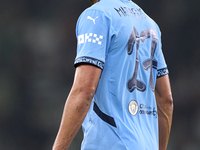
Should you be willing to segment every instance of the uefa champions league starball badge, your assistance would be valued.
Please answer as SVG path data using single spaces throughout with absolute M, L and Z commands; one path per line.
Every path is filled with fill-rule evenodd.
M 138 110 L 138 103 L 134 100 L 132 100 L 129 104 L 128 108 L 130 113 L 131 113 L 131 115 L 135 116 L 137 114 Z

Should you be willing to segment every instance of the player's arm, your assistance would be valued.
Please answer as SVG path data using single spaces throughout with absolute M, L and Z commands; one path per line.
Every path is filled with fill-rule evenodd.
M 101 72 L 101 69 L 95 66 L 87 64 L 82 64 L 76 68 L 75 77 L 73 85 L 68 97 L 65 105 L 61 122 L 59 130 L 53 146 L 53 150 L 66 150 L 69 146 L 75 136 L 81 125 L 90 107 L 91 102 L 97 87 Z
M 171 127 L 172 122 L 173 106 L 173 102 L 169 77 L 170 76 L 167 75 L 157 78 L 155 90 L 155 94 L 157 103 L 158 110 L 158 114 L 159 132 L 159 150 L 166 150 L 167 148 L 169 138 Z

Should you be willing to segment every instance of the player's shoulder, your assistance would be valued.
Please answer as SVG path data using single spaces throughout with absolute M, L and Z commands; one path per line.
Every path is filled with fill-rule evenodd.
M 98 14 L 103 15 L 109 18 L 110 16 L 111 18 L 111 14 L 113 13 L 111 13 L 113 9 L 113 4 L 117 2 L 118 1 L 112 0 L 100 0 L 100 1 L 94 4 L 83 11 L 81 15 L 88 14 L 86 15 L 90 15 L 94 13 L 100 13 Z
M 112 8 L 113 3 L 117 3 L 115 1 L 111 0 L 100 0 L 100 1 L 94 4 L 87 9 L 85 10 L 96 10 L 104 12 L 111 10 L 109 9 Z
M 151 25 L 153 28 L 154 30 L 155 28 L 160 36 L 161 33 L 160 29 L 156 21 L 153 19 L 143 11 L 144 12 L 150 26 Z

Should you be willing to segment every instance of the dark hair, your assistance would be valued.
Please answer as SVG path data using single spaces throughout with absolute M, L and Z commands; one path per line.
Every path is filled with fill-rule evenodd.
M 88 1 L 92 4 L 94 4 L 94 0 L 90 0 Z

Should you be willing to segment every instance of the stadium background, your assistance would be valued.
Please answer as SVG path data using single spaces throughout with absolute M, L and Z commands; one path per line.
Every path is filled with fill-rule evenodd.
M 1 0 L 0 3 L 0 149 L 5 150 L 47 150 L 51 149 L 59 125 L 64 103 L 73 81 L 74 69 L 73 64 L 76 53 L 76 45 L 75 28 L 76 22 L 80 14 L 90 3 L 86 0 L 5 0 Z M 163 49 L 169 68 L 174 101 L 174 115 L 171 135 L 168 150 L 199 150 L 200 146 L 200 87 L 200 66 L 199 61 L 200 51 L 199 47 L 200 23 L 200 8 L 200 0 L 179 0 L 173 1 L 167 0 L 163 1 L 157 0 L 135 0 L 146 12 L 150 16 L 159 24 L 162 34 Z M 79 150 L 82 134 L 80 130 L 74 141 L 71 145 L 70 150 Z

